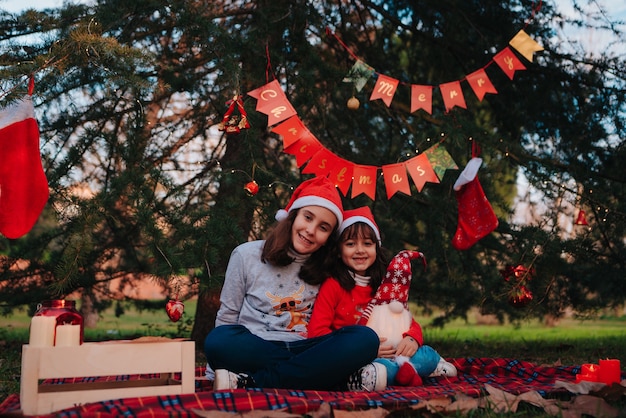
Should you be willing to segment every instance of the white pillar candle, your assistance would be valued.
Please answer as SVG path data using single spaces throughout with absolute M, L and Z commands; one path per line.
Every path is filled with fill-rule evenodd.
M 80 325 L 63 324 L 56 327 L 56 333 L 55 346 L 60 347 L 58 346 L 67 347 L 72 346 L 76 346 L 80 345 Z
M 54 341 L 56 321 L 56 317 L 46 316 L 36 316 L 31 319 L 29 341 L 29 345 L 34 346 L 45 347 L 54 345 Z

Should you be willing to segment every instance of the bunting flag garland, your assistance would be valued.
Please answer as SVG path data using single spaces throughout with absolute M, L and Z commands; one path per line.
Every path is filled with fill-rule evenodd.
M 513 51 L 513 49 L 528 61 L 533 63 L 533 56 L 535 52 L 544 51 L 542 47 L 522 29 L 509 41 L 510 49 L 508 46 L 499 51 L 486 66 L 471 73 L 464 78 L 439 85 L 446 112 L 450 112 L 454 107 L 467 108 L 460 82 L 467 81 L 473 91 L 481 102 L 487 93 L 499 94 L 484 70 L 494 62 L 512 81 L 516 71 L 526 70 L 526 68 Z M 361 91 L 370 78 L 376 77 L 376 82 L 370 97 L 370 101 L 381 99 L 389 107 L 400 84 L 399 80 L 380 73 L 357 57 L 341 40 L 338 36 L 327 29 L 327 33 L 335 37 L 356 61 L 353 66 L 343 80 L 345 82 L 353 82 L 357 91 Z M 411 113 L 421 109 L 432 115 L 432 91 L 435 86 L 419 84 L 410 84 L 411 90 Z
M 381 167 L 355 164 L 336 155 L 324 147 L 318 139 L 306 127 L 289 101 L 276 79 L 247 93 L 257 100 L 256 110 L 268 116 L 268 127 L 283 138 L 283 152 L 294 156 L 303 173 L 329 177 L 344 195 L 352 188 L 352 198 L 364 194 L 375 201 L 378 170 L 382 170 L 388 200 L 397 193 L 411 194 L 409 175 L 418 191 L 422 191 L 426 183 L 439 183 L 447 170 L 459 168 L 443 145 L 439 143 L 407 161 L 385 165 Z M 370 79 L 375 76 L 376 81 L 370 96 L 370 101 L 381 99 L 389 108 L 400 84 L 399 80 L 380 73 L 357 57 L 338 37 L 327 29 L 351 55 L 356 61 L 342 82 L 352 82 L 357 92 L 361 91 Z M 458 107 L 466 109 L 467 105 L 462 89 L 461 82 L 466 80 L 479 101 L 483 100 L 486 94 L 499 94 L 485 71 L 491 63 L 471 73 L 463 79 L 444 83 L 439 85 L 446 112 Z M 534 53 L 544 49 L 521 29 L 510 41 L 509 45 L 496 54 L 492 60 L 512 81 L 516 72 L 527 69 L 512 49 L 532 63 Z M 432 115 L 433 85 L 411 84 L 411 114 L 421 109 Z
M 266 85 L 251 91 L 251 96 L 264 101 L 261 105 L 257 104 L 257 109 L 268 115 L 268 125 L 272 126 L 271 130 L 283 138 L 283 152 L 294 156 L 298 167 L 302 169 L 302 173 L 329 177 L 345 197 L 352 187 L 352 198 L 364 194 L 375 201 L 378 170 L 382 169 L 388 200 L 398 192 L 410 195 L 411 191 L 409 180 L 409 175 L 419 192 L 421 192 L 426 183 L 439 183 L 447 169 L 459 169 L 451 156 L 440 142 L 424 152 L 404 162 L 386 165 L 381 167 L 355 164 L 336 155 L 326 148 L 304 124 L 297 114 L 286 117 L 269 117 L 282 112 L 273 112 L 273 109 L 294 109 L 282 91 L 276 90 L 279 83 L 272 81 Z

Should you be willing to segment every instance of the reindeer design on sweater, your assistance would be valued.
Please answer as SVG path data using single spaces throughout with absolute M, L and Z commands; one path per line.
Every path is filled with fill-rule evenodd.
M 296 292 L 290 295 L 286 296 L 275 295 L 269 292 L 266 292 L 266 296 L 271 299 L 273 305 L 272 307 L 275 311 L 275 315 L 279 316 L 286 312 L 292 317 L 286 328 L 291 329 L 297 325 L 307 325 L 306 316 L 303 312 L 307 311 L 310 307 L 310 305 L 299 307 L 297 306 L 302 303 L 301 296 L 305 289 L 303 284 Z

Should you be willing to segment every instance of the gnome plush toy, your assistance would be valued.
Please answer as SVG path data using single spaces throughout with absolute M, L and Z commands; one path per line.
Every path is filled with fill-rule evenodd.
M 365 324 L 376 331 L 379 337 L 384 337 L 389 345 L 396 347 L 410 327 L 413 319 L 408 307 L 408 295 L 412 276 L 411 259 L 422 258 L 425 267 L 426 262 L 423 254 L 417 251 L 403 250 L 396 255 L 389 264 L 386 274 L 372 301 L 367 306 L 360 320 L 360 324 Z
M 412 276 L 411 261 L 415 259 L 421 258 L 425 269 L 426 261 L 424 255 L 420 252 L 407 250 L 403 250 L 396 255 L 389 264 L 386 274 L 374 297 L 364 311 L 359 323 L 372 328 L 380 338 L 386 338 L 385 344 L 390 345 L 395 348 L 406 335 L 411 335 L 421 347 L 423 342 L 421 327 L 414 319 L 408 307 L 408 296 Z M 411 365 L 409 357 L 399 356 L 394 359 L 399 369 L 395 377 L 395 384 L 410 386 L 420 386 L 422 381 L 415 368 Z

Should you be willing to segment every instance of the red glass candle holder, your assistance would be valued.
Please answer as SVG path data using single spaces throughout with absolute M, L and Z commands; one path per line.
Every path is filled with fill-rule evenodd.
M 599 360 L 598 381 L 602 382 L 608 385 L 615 383 L 620 383 L 621 374 L 620 367 L 620 361 L 616 359 L 606 359 L 604 360 Z
M 71 346 L 83 344 L 84 332 L 84 326 L 82 317 L 75 307 L 75 301 L 65 300 L 49 300 L 41 303 L 31 320 L 29 344 L 35 346 Z

